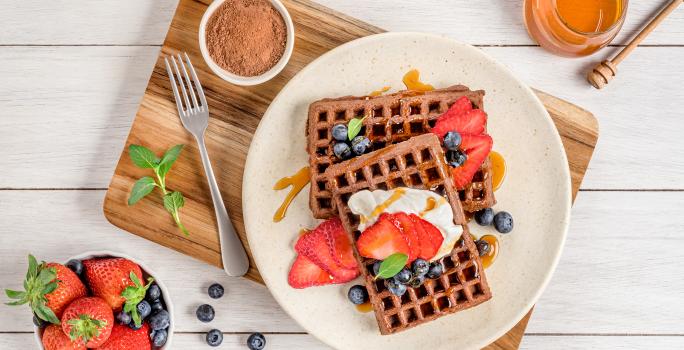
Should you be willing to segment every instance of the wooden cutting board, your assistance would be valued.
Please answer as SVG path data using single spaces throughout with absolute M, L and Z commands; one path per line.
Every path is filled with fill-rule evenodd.
M 111 223 L 125 230 L 216 266 L 221 267 L 220 251 L 211 197 L 206 183 L 198 150 L 191 135 L 184 130 L 180 122 L 163 61 L 163 56 L 184 51 L 188 53 L 196 69 L 205 91 L 212 117 L 207 132 L 206 141 L 220 188 L 234 224 L 249 254 L 249 246 L 245 235 L 241 205 L 241 193 L 243 169 L 251 138 L 263 114 L 272 100 L 286 83 L 301 69 L 320 55 L 342 44 L 360 37 L 383 32 L 381 29 L 331 10 L 307 0 L 282 0 L 293 18 L 296 36 L 294 52 L 290 61 L 281 74 L 267 83 L 253 87 L 239 87 L 225 82 L 211 73 L 201 56 L 198 45 L 198 24 L 210 0 L 180 0 L 179 4 L 134 121 L 104 201 L 104 214 Z M 186 199 L 185 206 L 181 211 L 182 220 L 191 233 L 188 237 L 180 233 L 163 206 L 161 198 L 156 192 L 130 207 L 126 203 L 130 189 L 137 179 L 150 174 L 147 170 L 136 168 L 130 160 L 127 149 L 130 144 L 143 144 L 159 154 L 175 144 L 185 144 L 183 151 L 167 178 L 167 187 L 183 193 Z M 572 104 L 541 92 L 536 91 L 552 117 L 562 137 L 571 170 L 574 199 L 591 157 L 598 137 L 598 125 L 592 114 Z M 531 311 L 512 330 L 486 349 L 518 349 Z M 252 260 L 251 267 L 246 277 L 259 283 L 263 282 Z

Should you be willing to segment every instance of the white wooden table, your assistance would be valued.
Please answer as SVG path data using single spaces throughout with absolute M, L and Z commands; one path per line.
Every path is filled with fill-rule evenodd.
M 222 271 L 115 228 L 104 219 L 101 208 L 103 196 L 175 8 L 176 0 L 0 0 L 0 165 L 0 287 L 20 288 L 28 253 L 57 262 L 81 251 L 108 248 L 144 258 L 167 284 L 175 298 L 177 321 L 175 343 L 177 349 L 206 349 L 202 334 L 214 326 L 226 333 L 223 348 L 243 349 L 247 334 L 257 330 L 266 334 L 269 349 L 318 349 L 326 347 L 307 333 L 282 311 L 266 288 L 242 279 L 229 279 Z M 618 48 L 609 48 L 587 59 L 560 59 L 539 49 L 528 37 L 522 23 L 522 0 L 373 0 L 319 0 L 324 4 L 391 31 L 425 31 L 441 33 L 481 47 L 533 86 L 594 111 L 602 127 L 599 143 L 576 203 L 567 244 L 555 276 L 537 306 L 523 342 L 523 349 L 671 349 L 684 347 L 684 144 L 684 8 L 675 13 L 620 68 L 619 77 L 604 91 L 596 91 L 583 81 L 584 70 Z M 0 307 L 0 349 L 33 349 L 31 318 L 26 308 Z M 631 2 L 627 21 L 614 46 L 623 45 L 665 0 L 643 0 Z M 193 314 L 197 305 L 210 301 L 204 290 L 214 280 L 226 286 L 226 296 L 214 304 L 218 317 L 209 325 L 198 322 Z

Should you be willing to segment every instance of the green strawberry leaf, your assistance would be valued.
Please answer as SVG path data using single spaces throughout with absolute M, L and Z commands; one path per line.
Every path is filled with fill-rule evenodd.
M 152 192 L 152 191 L 156 185 L 155 180 L 151 177 L 147 176 L 138 180 L 134 185 L 131 191 L 128 201 L 129 206 L 134 204 Z
M 168 172 L 171 168 L 171 167 L 178 157 L 184 145 L 180 144 L 174 146 L 166 151 L 159 163 L 159 167 L 158 174 L 161 178 L 164 178 Z
M 26 296 L 26 292 L 21 291 L 17 291 L 6 289 L 5 288 L 5 292 L 8 298 L 9 297 L 11 299 L 24 299 Z
M 134 284 L 134 286 L 128 286 L 122 291 L 121 295 L 126 300 L 124 304 L 123 311 L 130 314 L 136 326 L 140 326 L 142 322 L 141 318 L 137 310 L 137 304 L 143 300 L 149 287 L 154 280 L 152 277 L 149 276 L 147 285 L 143 285 L 137 275 L 131 271 L 129 277 Z
M 363 125 L 363 120 L 365 120 L 366 116 L 362 117 L 364 118 L 355 118 L 351 119 L 348 123 L 348 138 L 350 141 L 359 134 L 360 131 Z
M 43 288 L 42 292 L 44 295 L 53 292 L 58 287 L 58 283 L 56 282 L 52 282 L 48 284 Z
M 34 311 L 38 317 L 44 320 L 54 324 L 60 324 L 59 320 L 51 309 L 46 306 L 44 301 L 40 301 L 37 305 L 34 305 Z
M 70 331 L 69 336 L 72 341 L 75 341 L 79 339 L 84 343 L 86 343 L 92 339 L 98 337 L 100 333 L 100 329 L 106 326 L 107 322 L 103 320 L 96 319 L 84 314 L 80 314 L 78 318 L 72 319 L 65 321 L 72 326 Z
M 39 265 L 36 259 L 33 255 L 29 254 L 28 259 L 29 261 L 29 265 L 26 277 L 26 280 L 30 280 L 38 276 L 38 269 Z
M 384 259 L 380 265 L 378 273 L 375 278 L 380 278 L 387 279 L 395 276 L 398 272 L 402 270 L 406 264 L 408 260 L 408 255 L 401 253 L 396 253 L 391 255 Z
M 141 168 L 156 168 L 158 165 L 160 160 L 158 158 L 152 151 L 147 148 L 143 146 L 131 144 L 129 147 L 129 154 L 131 159 L 135 165 Z
M 57 276 L 56 271 L 57 270 L 53 267 L 49 268 L 45 268 L 41 269 L 37 277 L 38 282 L 44 285 L 46 285 L 50 283 L 55 280 Z

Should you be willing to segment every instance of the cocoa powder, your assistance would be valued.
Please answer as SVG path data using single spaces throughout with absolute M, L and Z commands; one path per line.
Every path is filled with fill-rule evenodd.
M 215 11 L 207 22 L 206 31 L 206 43 L 209 54 L 220 67 L 234 74 L 242 76 L 256 76 L 264 73 L 274 66 L 284 54 L 287 37 L 286 25 L 283 18 L 268 0 L 227 0 Z

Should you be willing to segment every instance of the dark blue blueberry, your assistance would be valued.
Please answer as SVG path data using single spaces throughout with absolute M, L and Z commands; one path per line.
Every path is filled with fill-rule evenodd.
M 426 278 L 425 279 L 425 275 L 415 275 L 408 284 L 409 286 L 413 288 L 417 288 L 421 286 L 424 282 Z
M 206 336 L 206 340 L 207 344 L 213 347 L 217 347 L 218 346 L 222 343 L 223 339 L 223 334 L 217 329 L 213 329 L 208 332 Z
M 380 266 L 382 262 L 383 261 L 377 261 L 372 265 L 373 276 L 377 276 L 379 272 Z
M 457 151 L 448 150 L 446 154 L 447 163 L 451 166 L 454 167 L 459 167 L 463 165 L 466 161 L 467 159 L 467 155 L 460 151 L 456 150 Z
M 482 226 L 487 226 L 492 224 L 494 217 L 494 213 L 492 208 L 486 208 L 479 211 L 478 211 L 474 214 L 474 218 L 477 223 Z
M 512 231 L 514 225 L 512 216 L 508 212 L 502 211 L 497 213 L 494 217 L 494 226 L 497 231 L 501 233 L 508 233 Z
M 71 259 L 64 265 L 73 271 L 75 273 L 80 276 L 82 275 L 83 271 L 83 265 L 81 261 L 76 259 Z
M 215 312 L 212 306 L 207 304 L 203 304 L 198 307 L 196 313 L 197 318 L 201 321 L 206 323 L 211 321 L 214 319 L 215 313 Z
M 168 337 L 168 333 L 166 329 L 163 329 L 159 330 L 153 331 L 150 335 L 152 342 L 155 347 L 162 347 L 166 342 Z
M 335 140 L 343 142 L 347 140 L 348 136 L 348 130 L 346 125 L 344 124 L 336 124 L 332 129 L 332 135 Z
M 411 271 L 407 268 L 403 268 L 402 270 L 397 273 L 394 277 L 394 278 L 397 282 L 402 284 L 406 284 L 411 280 L 412 276 L 412 275 Z
M 426 275 L 428 277 L 426 278 L 434 279 L 439 278 L 443 273 L 443 268 L 442 264 L 438 261 L 436 261 L 431 264 L 429 269 Z
M 365 287 L 360 285 L 354 285 L 349 289 L 348 293 L 348 297 L 350 301 L 354 304 L 359 305 L 364 303 L 369 300 L 368 299 L 368 293 Z
M 152 310 L 150 305 L 148 301 L 144 300 L 142 300 L 142 301 L 138 303 L 136 307 L 139 315 L 140 315 L 141 319 L 144 319 L 150 315 Z
M 116 320 L 119 324 L 124 325 L 126 325 L 132 322 L 132 320 L 131 316 L 127 313 L 123 311 L 122 311 L 116 314 Z
M 389 291 L 393 294 L 397 296 L 401 296 L 405 293 L 407 289 L 406 285 L 397 282 L 396 280 L 392 279 L 388 279 L 386 280 L 385 281 L 385 285 Z
M 165 310 L 160 310 L 152 315 L 148 320 L 149 325 L 151 329 L 155 330 L 159 330 L 168 328 L 170 324 L 170 314 Z
M 217 299 L 221 298 L 224 294 L 224 288 L 221 284 L 215 283 L 211 285 L 210 285 L 208 289 L 208 295 L 213 299 Z
M 474 242 L 476 246 L 477 247 L 479 256 L 483 256 L 489 253 L 489 252 L 491 248 L 490 244 L 486 241 L 484 240 L 478 240 Z
M 369 139 L 363 136 L 358 136 L 353 139 L 351 143 L 354 154 L 359 155 L 360 155 L 364 154 L 371 144 Z
M 134 321 L 132 319 L 131 322 L 128 324 L 129 328 L 134 329 L 132 330 L 137 330 L 141 329 L 144 323 L 145 322 L 141 322 L 139 326 L 136 326 Z
M 423 276 L 428 272 L 429 268 L 429 264 L 426 260 L 418 258 L 413 262 L 411 267 L 413 272 L 414 276 Z
M 151 307 L 153 313 L 164 309 L 163 303 L 159 300 L 155 300 L 157 301 L 152 302 Z
M 350 147 L 347 143 L 341 142 L 337 142 L 333 147 L 333 151 L 336 157 L 337 157 L 342 160 L 350 158 L 352 156 L 352 152 Z
M 156 284 L 151 284 L 146 293 L 146 297 L 145 298 L 150 304 L 157 300 L 161 297 L 161 292 L 160 287 Z
M 33 317 L 33 322 L 36 327 L 42 328 L 42 327 L 47 325 L 47 322 L 43 320 L 35 315 Z
M 461 134 L 455 131 L 450 131 L 445 134 L 444 139 L 444 146 L 449 150 L 455 151 L 458 150 L 462 140 Z
M 266 340 L 263 334 L 256 332 L 250 335 L 247 340 L 247 345 L 250 350 L 261 350 L 265 347 L 266 343 Z

